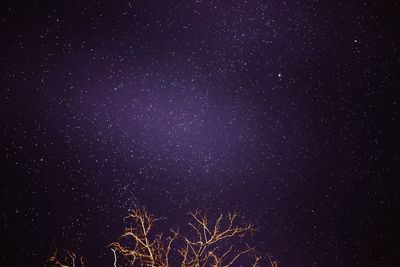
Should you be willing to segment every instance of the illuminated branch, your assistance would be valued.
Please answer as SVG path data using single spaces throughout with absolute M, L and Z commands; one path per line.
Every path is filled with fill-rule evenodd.
M 146 266 L 157 267 L 165 267 L 170 266 L 169 256 L 173 242 L 175 241 L 178 236 L 178 231 L 171 230 L 172 236 L 163 240 L 162 235 L 155 235 L 152 239 L 151 231 L 154 227 L 155 223 L 161 218 L 156 218 L 144 209 L 136 208 L 131 212 L 127 218 L 132 219 L 134 226 L 126 229 L 121 237 L 133 241 L 134 245 L 131 247 L 125 246 L 119 242 L 113 242 L 111 245 L 112 248 L 125 256 L 125 257 L 131 265 L 134 265 L 136 261 L 138 261 Z
M 278 261 L 273 261 L 271 257 L 268 257 L 271 267 L 278 267 Z
M 62 259 L 59 258 L 57 249 L 56 249 L 47 261 L 54 265 L 52 266 L 63 267 L 78 267 L 77 264 L 76 260 L 77 258 L 76 254 L 67 250 L 66 251 L 67 256 L 62 257 Z M 84 260 L 82 256 L 77 259 L 79 259 L 79 263 L 81 267 L 84 267 Z
M 211 259 L 211 266 L 220 267 L 227 267 L 232 266 L 242 255 L 255 253 L 255 248 L 247 246 L 247 249 L 239 252 L 233 252 L 233 245 L 231 245 L 229 249 L 223 253 L 217 253 L 220 249 L 221 242 L 227 239 L 238 237 L 242 237 L 256 230 L 251 224 L 241 224 L 237 223 L 238 213 L 229 214 L 226 217 L 221 214 L 214 223 L 210 223 L 206 215 L 197 210 L 196 212 L 189 212 L 193 221 L 188 224 L 193 229 L 196 234 L 196 237 L 193 241 L 187 238 L 183 238 L 187 246 L 180 250 L 180 253 L 183 259 L 181 267 L 200 267 L 207 266 Z M 260 259 L 260 258 L 256 258 L 255 265 L 256 267 Z
M 116 267 L 117 267 L 117 260 L 116 249 L 111 248 L 111 250 L 113 253 L 114 259 L 113 266 Z
M 255 231 L 256 230 L 252 224 L 241 222 L 240 217 L 237 213 L 229 213 L 227 216 L 222 214 L 217 217 L 213 220 L 209 220 L 205 213 L 198 210 L 194 212 L 189 213 L 191 219 L 188 224 L 192 232 L 192 236 L 184 236 L 179 233 L 179 229 L 171 230 L 171 235 L 165 238 L 160 234 L 153 234 L 156 222 L 160 220 L 147 212 L 145 208 L 134 208 L 127 217 L 131 221 L 132 225 L 126 228 L 118 241 L 114 242 L 109 245 L 114 256 L 113 267 L 123 266 L 117 261 L 122 260 L 125 266 L 168 267 L 180 265 L 182 267 L 230 267 L 242 265 L 246 262 L 245 266 L 260 267 L 261 257 L 256 255 L 255 248 L 237 241 L 236 238 L 241 238 Z M 56 250 L 49 260 L 53 266 L 60 267 L 84 267 L 84 262 L 82 257 L 77 257 L 75 253 L 66 250 L 64 257 L 59 258 Z M 181 256 L 180 264 L 177 263 L 178 259 L 174 257 L 175 261 L 172 263 L 169 255 L 178 251 Z M 278 262 L 269 258 L 269 265 L 272 267 L 278 267 Z M 243 244 L 243 247 L 235 246 L 235 243 Z

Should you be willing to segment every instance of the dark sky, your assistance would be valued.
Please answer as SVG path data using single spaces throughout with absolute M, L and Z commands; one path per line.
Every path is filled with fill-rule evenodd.
M 147 207 L 152 213 L 169 218 L 160 230 L 182 223 L 190 209 L 207 208 L 212 213 L 238 211 L 260 228 L 252 241 L 261 253 L 273 255 L 283 266 L 400 266 L 399 187 L 395 182 L 399 177 L 399 102 L 394 91 L 399 89 L 399 50 L 397 21 L 400 7 L 397 1 L 273 1 L 173 0 L 83 1 L 5 1 L 1 10 L 0 24 L 1 142 L 1 229 L 0 266 L 43 266 L 54 247 L 70 248 L 86 256 L 92 266 L 106 266 L 112 262 L 112 254 L 105 246 L 118 237 L 124 226 L 123 218 L 134 205 Z

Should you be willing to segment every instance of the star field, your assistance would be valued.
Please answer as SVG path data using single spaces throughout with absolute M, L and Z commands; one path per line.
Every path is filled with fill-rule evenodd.
M 280 266 L 395 266 L 399 264 L 400 247 L 395 236 L 399 234 L 399 187 L 396 182 L 399 172 L 398 134 L 399 102 L 395 92 L 399 85 L 398 72 L 399 63 L 398 39 L 395 24 L 399 9 L 396 2 L 344 1 L 219 1 L 215 0 L 179 1 L 132 0 L 128 1 L 7 1 L 1 11 L 0 37 L 1 95 L 0 112 L 1 124 L 1 261 L 7 266 L 43 266 L 54 247 L 71 248 L 84 255 L 93 266 L 112 265 L 112 255 L 106 246 L 120 234 L 124 224 L 123 218 L 134 205 L 145 206 L 153 213 L 168 218 L 164 230 L 183 221 L 188 211 L 200 207 L 215 213 L 238 210 L 259 228 L 253 239 L 259 251 L 280 261 Z

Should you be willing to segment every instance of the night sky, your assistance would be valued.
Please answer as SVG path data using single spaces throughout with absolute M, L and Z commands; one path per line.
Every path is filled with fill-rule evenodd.
M 86 257 L 91 266 L 110 266 L 113 254 L 106 246 L 121 234 L 125 223 L 123 218 L 133 206 L 145 206 L 151 213 L 168 218 L 160 225 L 162 230 L 184 223 L 190 210 L 203 207 L 213 214 L 237 210 L 259 228 L 252 241 L 263 255 L 272 255 L 283 266 L 400 266 L 400 189 L 395 180 L 399 178 L 399 101 L 394 90 L 399 90 L 399 46 L 398 37 L 399 3 L 395 1 L 365 1 L 183 0 L 75 1 L 4 1 L 0 18 L 0 41 L 1 197 L 0 266 L 43 266 L 55 247 L 71 249 Z

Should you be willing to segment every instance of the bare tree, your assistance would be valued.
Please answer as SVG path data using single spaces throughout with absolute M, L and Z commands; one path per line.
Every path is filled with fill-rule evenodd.
M 240 251 L 234 250 L 234 246 L 232 243 L 226 251 L 221 252 L 220 244 L 226 240 L 230 243 L 227 239 L 231 239 L 237 237 L 242 237 L 256 230 L 251 224 L 239 224 L 237 221 L 238 217 L 238 213 L 228 214 L 228 216 L 220 215 L 212 224 L 204 213 L 203 215 L 199 210 L 195 212 L 190 212 L 192 222 L 188 223 L 195 233 L 195 237 L 192 239 L 185 237 L 183 237 L 186 244 L 180 251 L 183 258 L 181 266 L 184 267 L 201 267 L 205 266 L 226 267 L 232 266 L 240 257 L 249 254 L 255 254 L 255 248 L 246 245 L 246 248 Z M 255 255 L 255 260 L 252 266 L 258 266 L 261 258 Z
M 143 208 L 134 208 L 127 218 L 130 218 L 133 222 L 133 226 L 126 228 L 121 238 L 127 238 L 134 242 L 133 247 L 124 246 L 121 242 L 113 242 L 110 246 L 116 251 L 122 254 L 133 267 L 138 261 L 142 266 L 163 267 L 171 266 L 169 256 L 171 250 L 171 246 L 178 236 L 178 230 L 171 230 L 172 234 L 173 235 L 164 239 L 162 234 L 155 234 L 151 233 L 154 227 L 156 222 L 160 220 L 160 218 L 156 218 L 150 214 Z M 116 255 L 114 258 L 116 263 Z
M 258 256 L 255 248 L 244 243 L 242 238 L 256 231 L 252 224 L 244 222 L 237 213 L 221 214 L 214 220 L 210 220 L 206 213 L 198 210 L 190 213 L 190 220 L 188 224 L 192 232 L 190 236 L 180 234 L 178 229 L 172 230 L 169 236 L 165 237 L 154 232 L 156 224 L 162 218 L 157 218 L 151 214 L 144 208 L 134 208 L 126 218 L 130 220 L 131 226 L 127 227 L 118 241 L 109 245 L 113 253 L 114 258 L 113 267 L 121 266 L 118 259 L 126 266 L 169 267 L 173 266 L 190 267 L 228 267 L 242 265 L 243 260 L 247 262 L 246 266 L 259 267 L 263 257 Z M 49 259 L 53 266 L 62 267 L 77 267 L 77 263 L 84 267 L 83 257 L 77 257 L 75 253 L 67 251 L 67 255 L 60 260 L 56 251 Z M 278 267 L 278 262 L 269 258 L 269 266 Z M 173 261 L 171 254 L 176 255 Z M 247 259 L 239 260 L 246 257 Z

